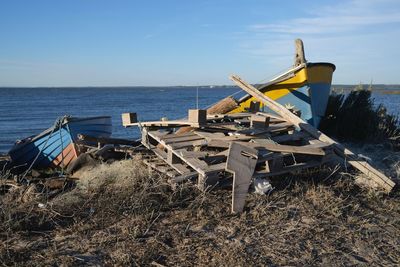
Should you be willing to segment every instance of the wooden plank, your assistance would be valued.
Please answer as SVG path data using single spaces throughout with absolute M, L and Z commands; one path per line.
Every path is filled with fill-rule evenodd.
M 275 132 L 285 130 L 294 129 L 294 125 L 292 123 L 288 122 L 281 122 L 283 123 L 279 123 L 272 125 L 270 125 L 269 130 L 271 132 Z
M 226 165 L 226 170 L 233 173 L 232 198 L 232 212 L 237 213 L 242 211 L 245 205 L 245 201 L 254 171 L 257 163 L 258 153 L 257 149 L 248 146 L 238 142 L 232 142 L 230 146 L 228 158 Z
M 194 135 L 179 137 L 179 136 L 174 138 L 170 138 L 166 139 L 162 138 L 161 141 L 165 143 L 163 144 L 170 144 L 174 143 L 185 142 L 198 140 L 205 139 L 197 135 L 193 134 Z
M 205 169 L 205 172 L 208 173 L 216 172 L 220 172 L 225 170 L 226 164 L 225 162 L 222 163 L 210 165 L 207 166 L 209 167 Z
M 175 150 L 176 153 L 180 153 L 180 154 L 185 157 L 200 158 L 207 157 L 205 156 L 209 155 L 209 152 L 203 151 L 188 151 L 184 149 L 179 149 Z
M 207 142 L 207 146 L 209 147 L 218 148 L 224 148 L 228 149 L 229 147 L 230 142 L 229 141 L 217 140 L 211 140 Z
M 183 164 L 179 163 L 174 163 L 176 164 L 169 165 L 181 174 L 187 174 L 191 172 L 191 171 L 188 167 Z
M 262 111 L 256 113 L 256 114 L 261 115 L 272 118 L 270 119 L 270 123 L 276 123 L 287 122 L 283 118 L 275 114 L 264 112 L 260 112 Z
M 238 133 L 250 135 L 256 136 L 254 135 L 260 135 L 269 133 L 273 134 L 272 133 L 276 134 L 280 132 L 294 130 L 295 128 L 293 124 L 286 122 L 280 122 L 282 123 L 273 124 L 271 125 L 267 128 L 262 129 L 262 128 L 255 129 L 255 128 L 246 129 L 237 131 Z
M 308 136 L 310 136 L 306 133 L 297 131 L 292 134 L 280 135 L 272 137 L 271 138 L 274 142 L 279 143 L 293 141 L 298 141 L 303 139 Z
M 203 139 L 198 140 L 185 142 L 183 142 L 168 144 L 168 145 L 170 148 L 175 150 L 188 147 L 205 146 L 208 144 L 207 140 Z
M 219 140 L 229 142 L 229 141 L 233 141 L 250 140 L 254 138 L 254 136 L 252 136 L 244 134 L 233 135 L 227 136 L 222 133 L 212 133 L 201 131 L 196 131 L 195 133 L 207 139 L 208 140 Z
M 227 136 L 223 133 L 219 132 L 212 132 L 200 131 L 196 130 L 198 131 L 194 131 L 194 135 L 195 134 L 201 137 L 206 138 L 213 138 L 211 139 L 223 138 Z
M 308 168 L 320 166 L 322 162 L 316 161 L 310 161 L 308 162 L 295 164 L 293 165 L 283 167 L 279 167 L 279 168 L 274 170 L 273 166 L 270 170 L 264 170 L 258 171 L 254 174 L 257 176 L 263 176 L 263 177 L 279 175 L 293 172 Z
M 254 137 L 255 136 L 261 135 L 268 136 L 269 136 L 270 130 L 269 128 L 259 129 L 261 128 L 255 129 L 257 128 L 247 128 L 249 129 L 245 129 L 236 131 L 236 133 L 238 133 L 244 135 L 252 136 L 253 139 Z
M 290 154 L 288 153 L 281 153 L 266 151 L 261 150 L 260 149 L 259 154 L 258 162 L 265 162 L 271 160 L 273 160 L 285 157 L 286 156 Z
M 167 141 L 174 140 L 172 139 L 184 137 L 194 136 L 196 135 L 192 132 L 188 132 L 186 133 L 180 133 L 182 134 L 173 133 L 162 136 L 159 136 L 163 139 L 161 140 Z
M 268 97 L 251 85 L 242 80 L 240 77 L 233 75 L 230 78 L 240 87 L 254 97 L 262 102 L 271 109 L 287 120 L 308 133 L 315 138 L 323 142 L 333 144 L 336 155 L 337 154 L 343 158 L 355 168 L 362 172 L 372 179 L 377 185 L 388 192 L 390 192 L 395 185 L 395 183 L 378 170 L 374 168 L 366 162 L 362 161 L 351 151 L 342 145 L 321 132 L 292 113 L 280 104 Z
M 316 147 L 312 145 L 298 146 L 283 145 L 271 143 L 267 143 L 265 142 L 263 143 L 248 143 L 249 146 L 257 148 L 262 148 L 271 151 L 275 152 L 288 153 L 300 154 L 315 155 L 320 155 L 322 156 L 326 154 L 324 150 L 320 147 Z M 325 147 L 329 146 L 329 144 L 325 144 Z
M 241 118 L 249 117 L 253 114 L 252 113 L 244 112 L 239 112 L 241 113 L 236 113 L 226 114 L 216 115 L 218 116 L 222 116 L 224 118 L 232 118 L 230 119 Z
M 202 160 L 195 158 L 185 157 L 181 154 L 178 151 L 177 153 L 182 156 L 180 158 L 195 170 L 200 170 L 197 172 L 204 174 L 208 168 L 208 164 Z
M 133 123 L 129 123 L 123 126 L 128 127 L 134 126 L 149 127 L 172 127 L 176 126 L 177 127 L 184 126 L 199 127 L 199 123 L 191 122 L 190 122 L 186 120 L 173 120 L 169 121 L 150 121 Z
M 155 140 L 162 146 L 167 147 L 170 149 L 178 149 L 187 147 L 202 146 L 207 145 L 207 141 L 206 140 L 199 137 L 197 135 L 188 135 L 178 140 L 183 142 L 169 143 L 165 141 L 164 142 L 164 138 L 153 134 L 154 132 L 149 130 L 148 135 Z M 184 141 L 184 138 L 188 137 L 190 139 L 191 136 L 193 136 L 194 141 Z M 167 140 L 171 140 L 170 136 Z M 173 139 L 180 138 L 181 137 L 177 137 Z
M 140 142 L 135 140 L 120 139 L 116 138 L 96 137 L 88 135 L 83 134 L 79 134 L 77 135 L 79 140 L 84 141 L 96 143 L 107 144 L 112 144 L 127 145 L 131 145 L 135 146 L 140 145 Z
M 170 181 L 170 182 L 174 183 L 178 183 L 186 181 L 196 177 L 198 177 L 199 174 L 196 172 L 190 172 L 190 173 L 182 175 L 179 175 L 171 178 Z
M 236 124 L 233 122 L 215 122 L 217 123 L 210 122 L 203 124 L 192 122 L 185 120 L 172 120 L 170 121 L 150 121 L 134 123 L 126 125 L 125 127 L 139 126 L 142 127 L 169 127 L 173 128 L 176 127 L 182 127 L 189 126 L 195 128 L 203 127 L 220 126 L 232 126 L 232 127 Z
M 156 147 L 152 149 L 151 149 L 154 153 L 162 159 L 167 162 L 167 153 L 164 151 Z
M 175 164 L 170 164 L 171 167 L 181 174 L 186 174 L 191 172 L 192 171 L 183 164 L 179 163 L 173 163 Z M 155 154 L 163 160 L 168 163 L 168 153 L 156 147 L 151 150 L 155 153 Z
M 143 129 L 142 127 L 141 134 L 141 142 L 146 148 L 150 148 L 150 146 L 148 138 L 148 130 L 145 126 Z
M 208 156 L 204 158 L 204 161 L 208 163 L 206 164 L 215 164 L 223 162 L 226 162 L 227 156 L 225 155 L 210 155 L 212 156 Z
M 208 132 L 213 132 L 228 133 L 234 131 L 235 131 L 235 129 L 231 129 L 220 127 L 204 127 L 203 129 L 207 131 Z
M 224 150 L 214 155 L 217 156 L 226 156 L 226 158 L 229 154 L 229 149 L 225 149 L 227 150 Z

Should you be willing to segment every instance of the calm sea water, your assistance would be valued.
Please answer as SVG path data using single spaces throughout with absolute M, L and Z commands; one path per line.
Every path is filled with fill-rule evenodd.
M 123 128 L 121 120 L 121 113 L 128 112 L 137 112 L 140 121 L 153 120 L 159 120 L 162 116 L 171 119 L 178 119 L 186 116 L 188 108 L 196 108 L 197 87 L 192 87 L 144 88 L 136 87 L 132 88 L 9 88 L 0 88 L 0 152 L 5 152 L 9 150 L 16 140 L 37 134 L 53 125 L 58 116 L 69 115 L 80 117 L 110 115 L 113 123 L 113 137 L 134 138 L 139 136 L 138 130 L 133 128 Z M 206 107 L 229 95 L 240 90 L 235 87 L 228 87 L 224 88 L 198 88 L 198 103 L 200 108 Z M 387 95 L 375 94 L 376 103 L 383 103 L 393 113 L 398 113 L 400 105 L 400 95 Z

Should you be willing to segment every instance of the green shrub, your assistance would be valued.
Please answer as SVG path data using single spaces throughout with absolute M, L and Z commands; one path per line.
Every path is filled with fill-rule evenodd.
M 325 133 L 342 141 L 361 142 L 381 142 L 396 138 L 400 135 L 399 120 L 397 116 L 388 114 L 386 109 L 383 105 L 375 106 L 372 98 L 370 90 L 352 90 L 347 96 L 343 94 L 332 94 L 329 99 L 325 116 L 321 121 L 319 129 Z

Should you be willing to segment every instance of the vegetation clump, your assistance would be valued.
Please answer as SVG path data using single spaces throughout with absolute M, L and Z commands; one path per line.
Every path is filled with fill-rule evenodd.
M 347 94 L 332 94 L 329 99 L 325 116 L 321 121 L 319 129 L 329 136 L 334 137 L 342 141 L 361 143 L 368 142 L 368 143 L 393 142 L 399 144 L 400 129 L 399 124 L 399 119 L 397 115 L 389 114 L 386 109 L 382 104 L 376 106 L 371 95 L 371 90 L 356 89 Z

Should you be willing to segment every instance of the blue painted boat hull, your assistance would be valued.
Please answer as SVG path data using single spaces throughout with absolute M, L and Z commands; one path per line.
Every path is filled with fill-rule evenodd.
M 83 134 L 98 137 L 110 137 L 112 132 L 111 117 L 100 117 L 78 118 L 65 116 L 56 121 L 55 125 L 36 136 L 25 139 L 18 143 L 8 152 L 13 166 L 19 166 L 28 168 L 32 165 L 33 168 L 43 168 L 59 166 L 66 166 L 76 158 L 79 154 L 75 147 L 75 143 L 78 138 L 78 134 Z

